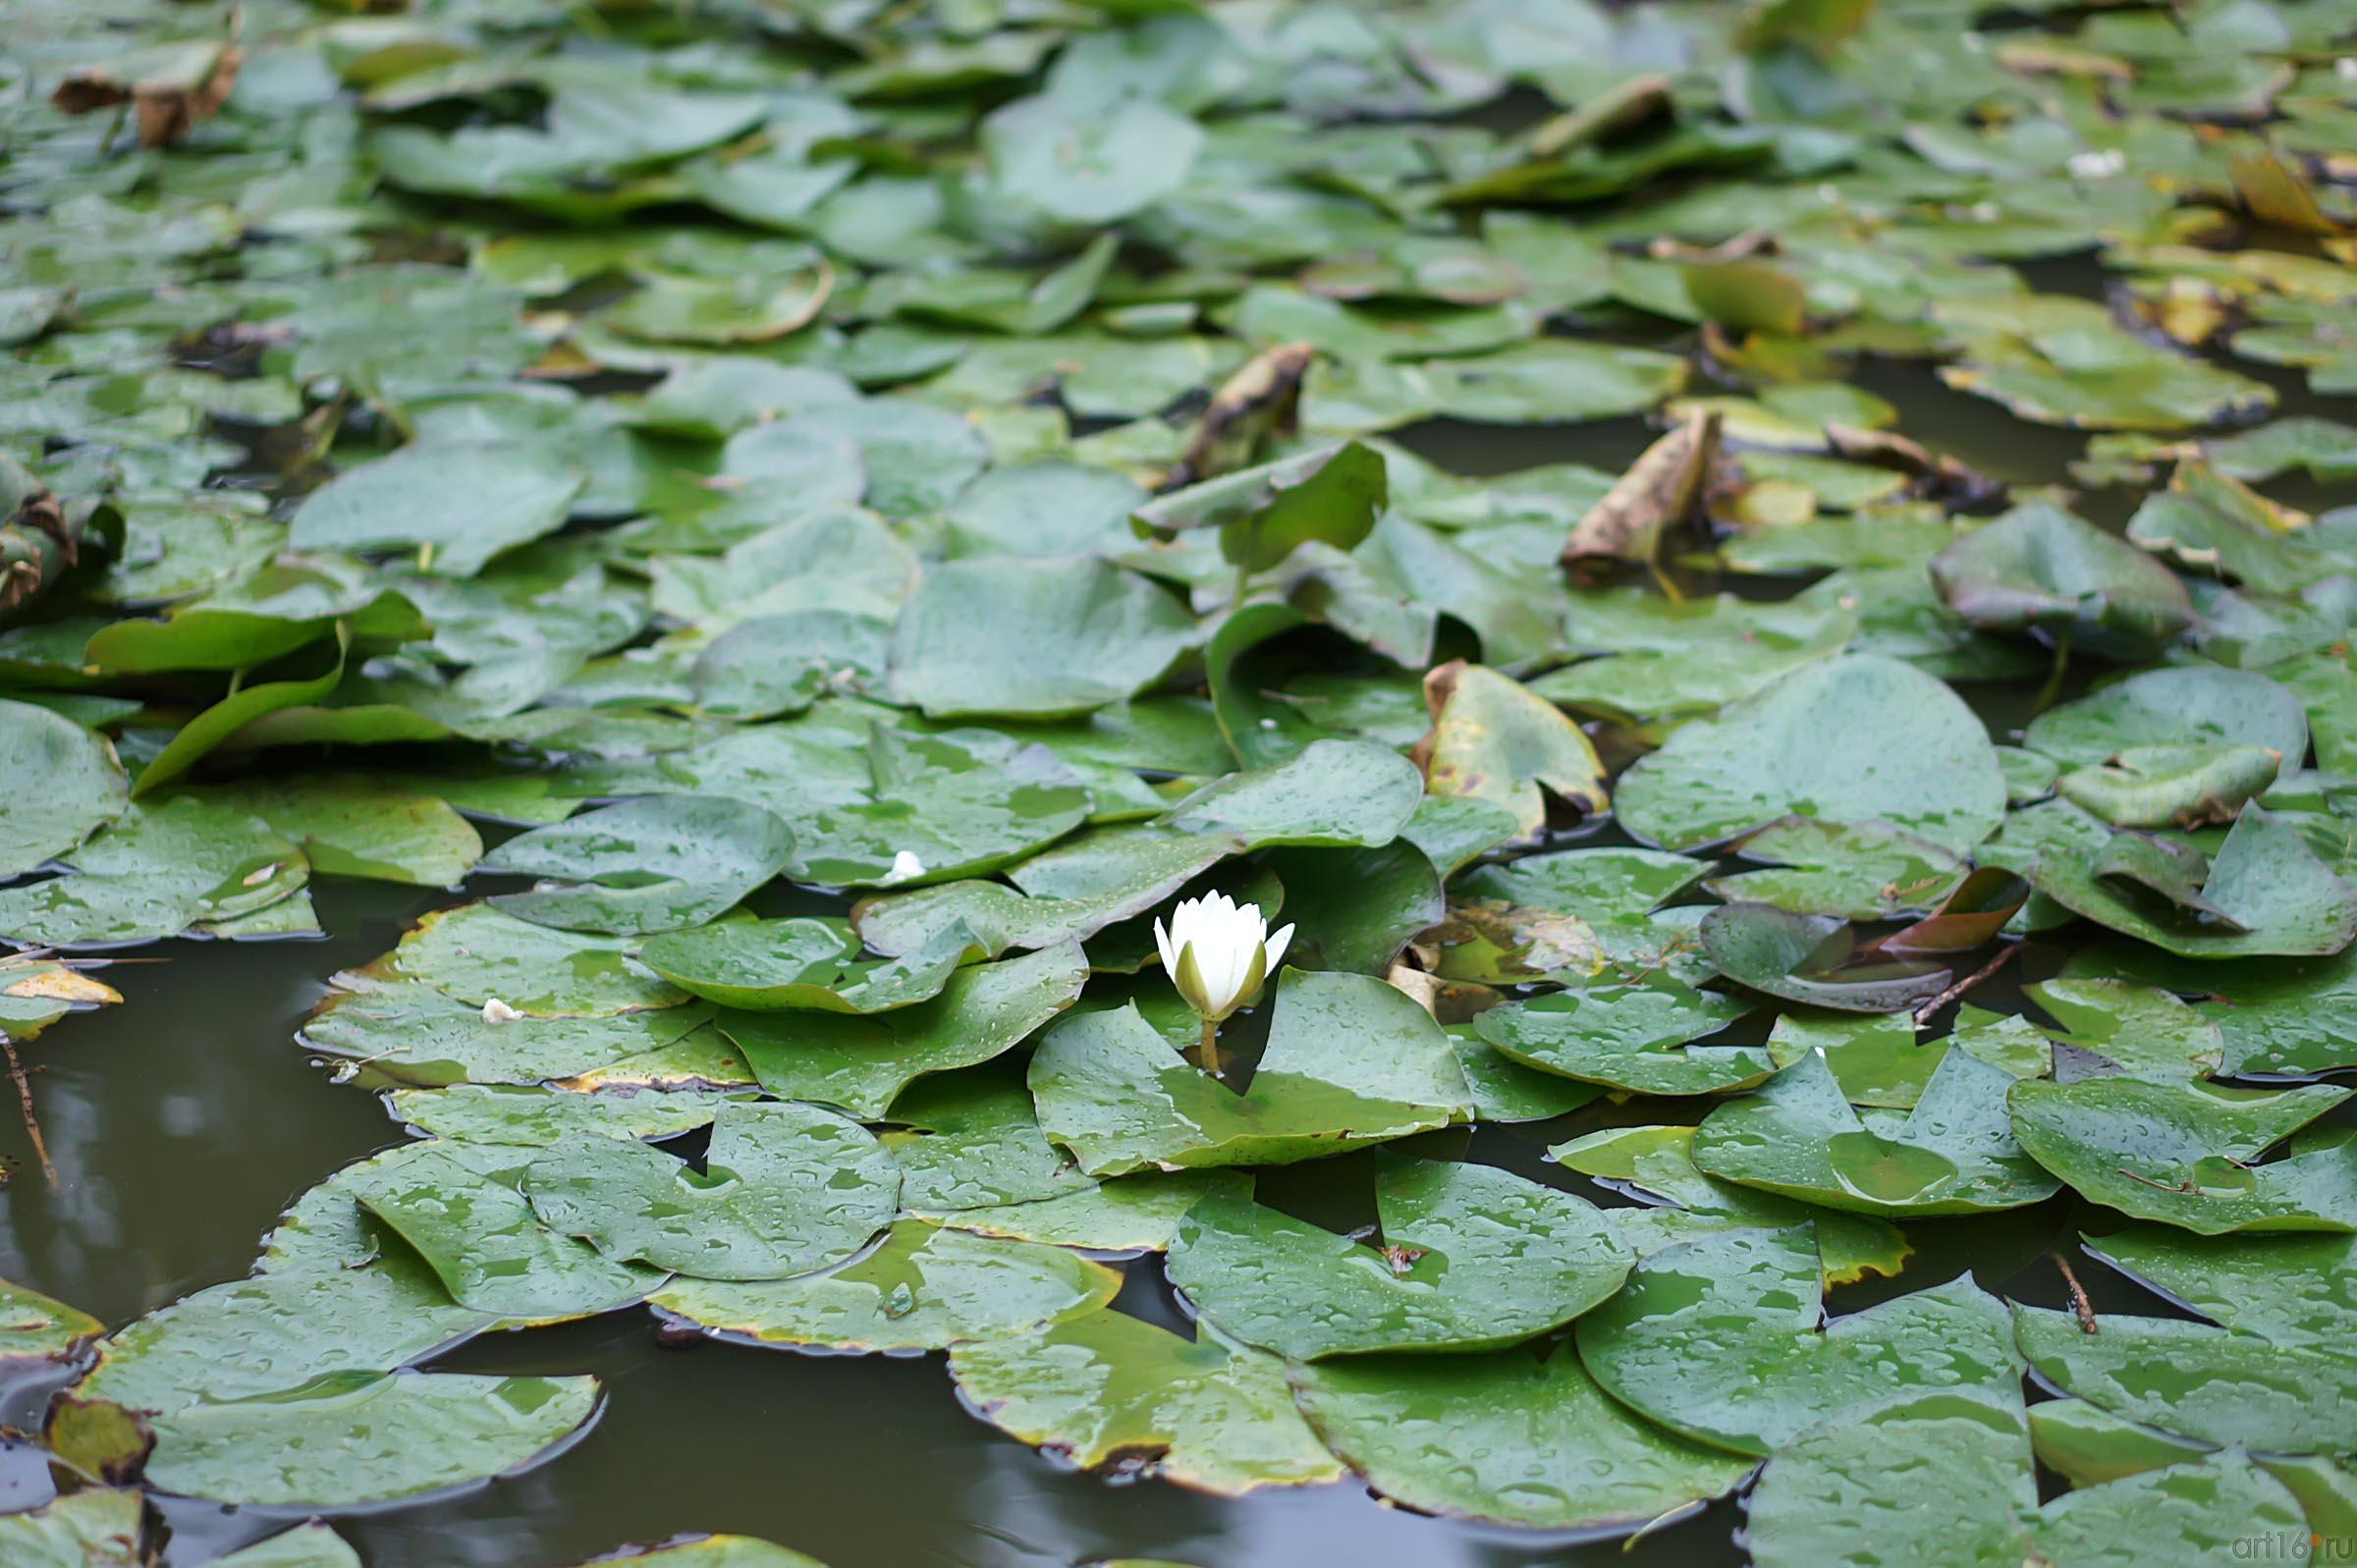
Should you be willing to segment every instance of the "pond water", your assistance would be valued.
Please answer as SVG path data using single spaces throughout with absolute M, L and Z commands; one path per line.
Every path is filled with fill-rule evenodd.
M 1425 1518 L 1382 1503 L 1353 1482 L 1223 1500 L 1160 1483 L 1077 1473 L 970 1418 L 934 1358 L 858 1358 L 665 1341 L 642 1311 L 477 1340 L 434 1359 L 437 1370 L 596 1374 L 608 1392 L 604 1415 L 574 1444 L 521 1475 L 461 1494 L 338 1519 L 372 1568 L 518 1568 L 695 1531 L 739 1532 L 789 1543 L 840 1568 L 1054 1568 L 1115 1556 L 1166 1557 L 1227 1568 L 1287 1568 L 1338 1560 L 1371 1568 L 1704 1567 L 1739 1563 L 1740 1507 L 1727 1500 L 1631 1542 L 1582 1541 Z M 15 1175 L 0 1209 L 0 1271 L 118 1324 L 248 1270 L 258 1237 L 292 1200 L 340 1167 L 400 1138 L 375 1096 L 334 1082 L 292 1039 L 336 971 L 382 954 L 418 916 L 511 882 L 479 877 L 466 896 L 334 880 L 315 885 L 324 940 L 171 945 L 125 957 L 103 971 L 126 1004 L 76 1018 L 28 1049 L 41 1124 L 63 1187 L 44 1188 L 18 1118 L 0 1114 L 0 1149 Z M 1910 1224 L 1918 1254 L 1900 1279 L 1847 1287 L 1831 1304 L 1844 1313 L 1970 1271 L 2000 1296 L 2057 1307 L 2066 1300 L 2048 1249 L 2071 1247 L 2087 1212 L 2065 1198 L 1995 1217 Z M 2022 485 L 2058 481 L 2081 437 L 2024 424 L 1909 367 L 1872 365 L 1858 379 L 1902 408 L 1904 427 L 1998 477 Z M 1454 470 L 1476 475 L 1559 460 L 1620 468 L 1651 437 L 1641 421 L 1625 420 L 1556 429 L 1435 424 L 1403 432 L 1403 443 Z M 1627 1201 L 1544 1160 L 1545 1146 L 1611 1123 L 1602 1104 L 1553 1122 L 1426 1136 L 1405 1149 L 1481 1160 L 1612 1205 Z M 282 1517 L 166 1498 L 167 1568 L 192 1568 L 282 1527 Z M 1362 1218 L 1338 1209 L 1338 1195 L 1366 1191 L 1367 1155 L 1264 1176 L 1264 1198 L 1338 1226 Z M 1152 1256 L 1129 1264 L 1119 1308 L 1175 1327 L 1184 1317 Z M 51 1489 L 39 1451 L 19 1440 L 0 1445 L 0 1510 L 30 1505 Z M 2106 1270 L 2082 1269 L 2098 1310 L 2168 1311 Z M 7 1387 L 0 1420 L 34 1430 L 55 1378 Z M 1994 1004 L 2053 966 L 2035 953 L 1983 996 Z M 2025 694 L 1985 691 L 1997 729 Z M 2294 505 L 2331 503 L 2329 489 L 2284 485 Z M 2075 266 L 2061 276 L 2084 290 L 2097 275 Z M 2285 381 L 2286 413 L 2309 401 Z

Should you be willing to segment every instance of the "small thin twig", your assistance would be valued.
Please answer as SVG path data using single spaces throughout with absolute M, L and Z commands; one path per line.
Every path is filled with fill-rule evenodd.
M 2096 1312 L 2092 1302 L 2066 1257 L 2058 1250 L 2050 1249 L 2048 1255 L 2059 1270 L 2068 1291 L 2072 1307 L 2083 1334 L 2093 1335 L 2099 1332 Z
M 1918 1025 L 1925 1024 L 1945 1006 L 1960 998 L 1987 980 L 2014 956 L 2019 949 L 2018 945 L 2008 945 L 1978 971 L 1947 988 L 1915 1010 L 1913 1017 Z
M 5 1051 L 10 1072 L 19 1093 L 24 1119 L 40 1165 L 52 1192 L 62 1191 L 62 1182 L 50 1156 L 36 1116 L 29 1081 L 15 1048 L 15 1041 L 0 1030 L 0 1049 Z

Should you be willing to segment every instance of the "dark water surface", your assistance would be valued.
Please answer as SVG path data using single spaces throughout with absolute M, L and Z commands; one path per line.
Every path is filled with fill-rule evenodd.
M 692 1530 L 764 1536 L 841 1568 L 1064 1568 L 1111 1556 L 1167 1557 L 1214 1568 L 1535 1568 L 1539 1565 L 1701 1568 L 1739 1563 L 1740 1507 L 1727 1502 L 1635 1541 L 1576 1541 L 1427 1519 L 1380 1504 L 1354 1483 L 1216 1500 L 1164 1484 L 1074 1473 L 968 1416 L 938 1359 L 824 1357 L 710 1343 L 666 1347 L 646 1313 L 633 1310 L 568 1326 L 483 1338 L 437 1359 L 452 1370 L 597 1374 L 609 1407 L 580 1441 L 525 1474 L 470 1492 L 337 1521 L 372 1568 L 533 1568 Z M 334 972 L 383 953 L 418 915 L 458 895 L 330 880 L 313 885 L 326 940 L 257 944 L 171 943 L 104 970 L 126 1004 L 65 1021 L 26 1050 L 44 1131 L 64 1188 L 45 1189 L 16 1114 L 0 1112 L 0 1152 L 14 1167 L 0 1215 L 0 1273 L 120 1324 L 203 1286 L 246 1274 L 279 1211 L 336 1168 L 403 1137 L 372 1094 L 331 1082 L 291 1038 Z M 1857 379 L 1901 407 L 1901 428 L 2010 483 L 2058 483 L 2083 435 L 2026 426 L 1986 402 L 1946 390 L 1919 367 L 1870 366 Z M 1918 1255 L 1891 1291 L 1919 1289 L 1971 1268 L 1989 1290 L 2059 1306 L 2060 1278 L 2045 1254 L 2090 1218 L 2060 1200 L 2002 1217 L 1909 1226 Z M 1438 424 L 1407 433 L 1407 444 L 1456 471 L 1479 474 L 1562 460 L 1619 469 L 1651 436 L 1630 419 L 1559 430 Z M 1471 1134 L 1474 1157 L 1615 1203 L 1621 1201 L 1543 1161 L 1544 1146 L 1604 1123 L 1613 1111 L 1599 1105 L 1559 1122 Z M 169 1505 L 168 1568 L 193 1568 L 284 1523 L 270 1516 L 181 1501 Z M 1327 1195 L 1365 1189 L 1348 1159 L 1279 1173 L 1267 1185 L 1274 1200 L 1308 1213 Z M 34 1504 L 50 1490 L 45 1463 L 32 1447 L 0 1439 L 0 1512 Z M 1179 1315 L 1153 1258 L 1130 1264 L 1123 1308 L 1175 1325 Z M 0 1422 L 36 1429 L 52 1380 L 0 1388 Z M 2099 1269 L 2082 1271 L 2101 1308 L 2167 1309 Z M 1869 1306 L 1879 1292 L 1863 1285 L 1836 1294 L 1837 1313 Z M 2088 514 L 2116 523 L 2122 496 L 2091 497 Z M 2295 506 L 2323 501 L 2286 482 L 2275 488 Z M 2314 402 L 2287 384 L 2283 414 Z

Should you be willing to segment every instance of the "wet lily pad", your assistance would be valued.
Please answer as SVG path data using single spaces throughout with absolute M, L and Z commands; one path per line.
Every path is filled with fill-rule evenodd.
M 363 974 L 394 981 L 413 980 L 480 1008 L 496 1000 L 518 1013 L 540 1018 L 609 1016 L 640 1009 L 672 1007 L 687 1000 L 687 996 L 634 962 L 623 939 L 556 930 L 514 917 L 479 902 L 425 916 L 395 949 Z
M 715 1086 L 641 1085 L 560 1088 L 465 1084 L 445 1089 L 398 1089 L 385 1098 L 393 1118 L 435 1138 L 457 1142 L 546 1148 L 585 1137 L 615 1140 L 669 1139 L 709 1126 L 721 1108 L 732 1100 L 731 1088 Z
M 1322 1439 L 1384 1495 L 1403 1505 L 1439 1515 L 1537 1529 L 1623 1533 L 1689 1509 L 1733 1487 L 1753 1462 L 1679 1438 L 1632 1415 L 1602 1392 L 1567 1345 L 1542 1357 L 1521 1349 L 1477 1356 L 1438 1355 L 1356 1358 L 1296 1367 L 1291 1374 L 1297 1400 Z
M 755 804 L 714 796 L 661 795 L 601 808 L 511 838 L 485 858 L 485 869 L 575 883 L 574 887 L 494 895 L 492 906 L 535 924 L 637 936 L 699 925 L 730 907 L 784 868 L 794 856 L 795 838 L 785 822 Z
M 1231 834 L 1249 847 L 1277 844 L 1376 847 L 1391 842 L 1404 829 L 1422 797 L 1425 785 L 1413 765 L 1386 747 L 1360 741 L 1318 740 L 1289 759 L 1267 769 L 1230 776 L 1187 796 L 1172 809 L 1168 823 L 1183 832 Z
M 1959 1050 L 1946 1054 L 1908 1115 L 1853 1110 L 1824 1057 L 1805 1054 L 1748 1096 L 1716 1108 L 1695 1131 L 1693 1162 L 1708 1174 L 1830 1208 L 1893 1217 L 1978 1213 L 2041 1202 L 2060 1187 L 2014 1144 L 2005 1107 L 2012 1076 Z
M 891 654 L 893 689 L 931 716 L 1057 716 L 1086 712 L 1134 695 L 1156 681 L 1194 639 L 1194 621 L 1175 598 L 1148 580 L 1096 558 L 1075 561 L 992 557 L 941 564 L 930 570 L 903 612 Z
M 198 797 L 133 805 L 70 853 L 68 874 L 0 890 L 0 929 L 19 942 L 66 947 L 117 946 L 173 936 L 199 924 L 238 920 L 296 895 L 308 879 L 309 865 L 299 846 L 241 810 Z
M 2243 1230 L 2337 1230 L 2357 1228 L 2357 1143 L 2330 1135 L 2294 1147 L 2283 1158 L 2266 1162 L 2267 1152 L 2347 1098 L 2350 1091 L 2316 1085 L 2270 1092 L 2121 1075 L 2068 1082 L 2023 1081 L 2008 1093 L 2014 1135 L 2029 1156 L 2087 1197 L 2134 1217 L 2155 1219 L 2207 1235 Z
M 1004 1054 L 1069 1006 L 1079 995 L 1089 969 L 1077 944 L 1067 944 L 996 962 L 956 970 L 938 996 L 920 1003 L 867 1016 L 808 1011 L 722 1013 L 718 1025 L 745 1055 L 765 1090 L 776 1095 L 839 1107 L 857 1116 L 881 1117 L 904 1088 L 925 1075 L 972 1065 Z
M 2140 673 L 2038 716 L 2023 732 L 2023 744 L 2066 764 L 2087 767 L 2103 764 L 2128 748 L 2171 744 L 2251 745 L 2276 752 L 2288 767 L 2297 766 L 2308 754 L 2308 724 L 2296 698 L 2265 675 L 2214 667 L 2192 666 Z
M 2242 1454 L 2187 1463 L 2074 1490 L 2040 1506 L 2028 1426 L 2015 1393 L 1959 1389 L 1901 1395 L 1799 1436 L 1771 1458 L 1748 1501 L 1752 1552 L 1764 1568 L 1789 1568 L 1838 1559 L 1858 1539 L 1871 1537 L 1882 1550 L 1996 1568 L 2027 1560 L 2065 1563 L 2120 1557 L 2188 1562 L 2231 1561 L 2224 1548 L 2231 1540 L 2306 1528 L 2293 1494 Z M 1912 1478 L 1935 1468 L 1944 1481 L 1933 1498 L 1920 1495 Z
M 708 1008 L 670 1007 L 586 1018 L 486 1017 L 481 1007 L 414 979 L 335 992 L 303 1027 L 302 1043 L 330 1057 L 365 1064 L 371 1072 L 406 1083 L 432 1087 L 455 1083 L 533 1083 L 575 1076 L 675 1044 L 710 1024 Z
M 1814 1424 L 1899 1389 L 2010 1387 L 2021 1374 L 2005 1310 L 1966 1277 L 1821 1324 L 1819 1264 L 1810 1230 L 1802 1229 L 1737 1230 L 1672 1247 L 1640 1260 L 1624 1291 L 1582 1319 L 1575 1330 L 1580 1356 L 1597 1382 L 1616 1399 L 1674 1432 L 1739 1453 L 1764 1455 Z
M 972 1339 L 1001 1340 L 1091 1312 L 1110 1301 L 1121 1281 L 1115 1271 L 1060 1248 L 978 1236 L 913 1218 L 895 1222 L 880 1249 L 829 1271 L 789 1279 L 746 1281 L 678 1279 L 649 1299 L 655 1308 L 725 1338 L 759 1345 L 806 1346 L 864 1352 L 936 1350 Z
M 1599 986 L 1560 992 L 1488 1009 L 1474 1021 L 1477 1034 L 1507 1057 L 1525 1065 L 1633 1093 L 1683 1095 L 1716 1093 L 1760 1082 L 1779 1066 L 1776 1054 L 1764 1046 L 1696 1046 L 1688 1043 L 1720 1031 L 1751 1010 L 1738 999 L 1664 984 Z
M 1895 1275 L 1913 1251 L 1898 1229 L 1885 1220 L 1821 1208 L 1713 1177 L 1692 1162 L 1693 1126 L 1634 1126 L 1602 1130 L 1550 1148 L 1550 1158 L 1648 1206 L 1604 1211 L 1621 1237 L 1641 1258 L 1706 1234 L 1740 1228 L 1781 1229 L 1804 1223 L 1814 1225 L 1827 1285 L 1854 1282 L 1870 1273 Z
M 36 1508 L 0 1517 L 0 1549 L 7 1550 L 9 1562 L 27 1568 L 136 1568 L 142 1561 L 143 1500 L 137 1491 L 96 1487 L 62 1495 Z
M 1771 997 L 1842 1011 L 1888 1012 L 1916 1007 L 1939 996 L 1949 983 L 1950 971 L 1930 959 L 1870 950 L 1847 923 L 1831 917 L 1795 914 L 1764 904 L 1728 904 L 1708 914 L 1699 926 L 1703 947 L 1727 977 Z
M 49 710 L 20 702 L 0 703 L 0 731 L 9 761 L 10 791 L 0 817 L 10 848 L 0 862 L 7 875 L 21 874 L 74 849 L 94 830 L 120 813 L 128 799 L 128 784 L 121 765 L 106 738 Z
M 909 954 L 940 933 L 960 924 L 989 949 L 1037 948 L 1093 936 L 1105 927 L 1156 907 L 1238 848 L 1236 840 L 1221 834 L 1179 832 L 1151 825 L 1125 825 L 1084 834 L 1009 868 L 1013 889 L 996 883 L 960 882 L 865 898 L 853 908 L 852 921 L 868 947 L 891 956 Z
M 598 1313 L 636 1301 L 662 1282 L 665 1271 L 628 1268 L 542 1221 L 512 1180 L 532 1159 L 531 1151 L 508 1150 L 505 1158 L 464 1155 L 438 1141 L 406 1148 L 399 1158 L 366 1165 L 342 1178 L 355 1198 L 426 1260 L 455 1300 L 476 1311 L 520 1318 L 552 1318 Z
M 1963 861 L 1939 844 L 1881 823 L 1841 824 L 1795 818 L 1769 825 L 1741 840 L 1736 849 L 1745 860 L 1777 863 L 1772 868 L 1714 878 L 1705 885 L 1712 893 L 1727 901 L 1764 903 L 1794 913 L 1833 916 L 1848 920 L 1875 920 L 1935 906 L 1963 874 Z
M 0 1280 L 0 1367 L 44 1360 L 64 1361 L 105 1331 L 103 1324 L 82 1312 L 25 1287 Z
M 217 1560 L 228 1568 L 359 1568 L 360 1558 L 328 1525 L 314 1521 L 275 1535 Z
M 543 1222 L 561 1233 L 585 1238 L 611 1259 L 637 1262 L 692 1277 L 733 1280 L 777 1278 L 832 1266 L 852 1256 L 898 1213 L 902 1177 L 890 1152 L 855 1122 L 815 1108 L 793 1104 L 720 1106 L 702 1172 L 639 1142 L 587 1136 L 557 1146 L 525 1167 L 521 1186 Z
M 244 811 L 300 844 L 315 873 L 440 887 L 457 886 L 482 857 L 482 843 L 475 830 L 442 797 L 362 775 L 307 775 L 208 786 L 205 797 Z
M 1467 1090 L 1442 1028 L 1412 1000 L 1372 976 L 1288 970 L 1278 978 L 1268 1048 L 1241 1093 L 1191 1064 L 1132 1006 L 1076 1014 L 1049 1031 L 1033 1056 L 1029 1079 L 1043 1128 L 1094 1176 L 1143 1169 L 1290 1162 L 1448 1125 L 1469 1114 Z
M 488 440 L 419 443 L 346 471 L 307 498 L 293 521 L 289 540 L 298 550 L 354 551 L 417 548 L 429 568 L 460 578 L 477 573 L 495 555 L 547 534 L 561 526 L 588 477 L 549 449 Z
M 592 1378 L 506 1378 L 452 1374 L 335 1376 L 291 1391 L 171 1412 L 154 1420 L 156 1444 L 144 1474 L 158 1489 L 247 1506 L 330 1508 L 410 1498 L 488 1480 L 522 1467 L 586 1424 L 597 1413 L 599 1383 Z
M 1583 1200 L 1501 1171 L 1471 1164 L 1413 1162 L 1388 1168 L 1377 1179 L 1380 1242 L 1362 1244 L 1243 1199 L 1210 1198 L 1190 1209 L 1169 1257 L 1168 1276 L 1204 1318 L 1225 1333 L 1297 1361 L 1375 1351 L 1467 1351 L 1501 1347 L 1559 1326 L 1618 1289 L 1631 1260 L 1601 1213 Z
M 2125 747 L 2106 765 L 2063 773 L 2056 782 L 2057 793 L 2114 826 L 2130 828 L 2192 827 L 2233 821 L 2243 805 L 2275 784 L 2284 762 L 2276 752 L 2259 745 L 2168 745 Z
M 1266 1486 L 1295 1486 L 1337 1479 L 1345 1472 L 1295 1409 L 1281 1360 L 1227 1343 L 1205 1331 L 1194 1343 L 1126 1314 L 1101 1309 L 1026 1335 L 962 1343 L 951 1350 L 951 1373 L 968 1405 L 1001 1430 L 1091 1469 L 1132 1452 L 1147 1457 L 1152 1472 L 1202 1490 L 1233 1496 Z
M 1427 677 L 1426 690 L 1433 712 L 1433 730 L 1419 745 L 1427 786 L 1434 795 L 1489 799 L 1512 811 L 1524 836 L 1534 835 L 1545 826 L 1549 794 L 1583 818 L 1600 815 L 1607 807 L 1604 769 L 1586 735 L 1549 701 L 1499 672 L 1459 661 L 1440 667 Z
M 1998 761 L 1980 723 L 1948 687 L 1890 658 L 1857 655 L 1811 664 L 1718 717 L 1681 727 L 1661 750 L 1639 760 L 1620 781 L 1617 795 L 1618 820 L 1636 837 L 1672 848 L 1690 848 L 1718 841 L 1796 813 L 1837 821 L 1884 820 L 1952 850 L 1964 850 L 1994 831 L 2003 812 L 2005 791 Z
M 908 953 L 881 960 L 857 958 L 861 946 L 846 922 L 804 917 L 774 921 L 729 920 L 660 935 L 640 948 L 639 961 L 685 991 L 729 1008 L 759 1010 L 808 1010 L 861 1014 L 894 1010 L 932 999 L 978 946 L 962 927 L 945 929 Z
M 2053 504 L 2033 503 L 2010 512 L 1951 545 L 1931 563 L 1932 575 L 1948 607 L 1976 626 L 1997 631 L 2035 632 L 2072 649 L 2126 662 L 2151 658 L 2194 623 L 2194 611 L 2183 584 L 2154 558 Z

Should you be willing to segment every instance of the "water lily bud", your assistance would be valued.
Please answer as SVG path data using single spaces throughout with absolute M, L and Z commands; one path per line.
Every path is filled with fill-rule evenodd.
M 1172 912 L 1168 930 L 1158 918 L 1153 929 L 1164 965 L 1183 999 L 1201 1019 L 1219 1023 L 1255 997 L 1287 949 L 1295 927 L 1288 925 L 1272 935 L 1257 904 L 1238 904 L 1216 892 L 1201 898 L 1180 901 Z

